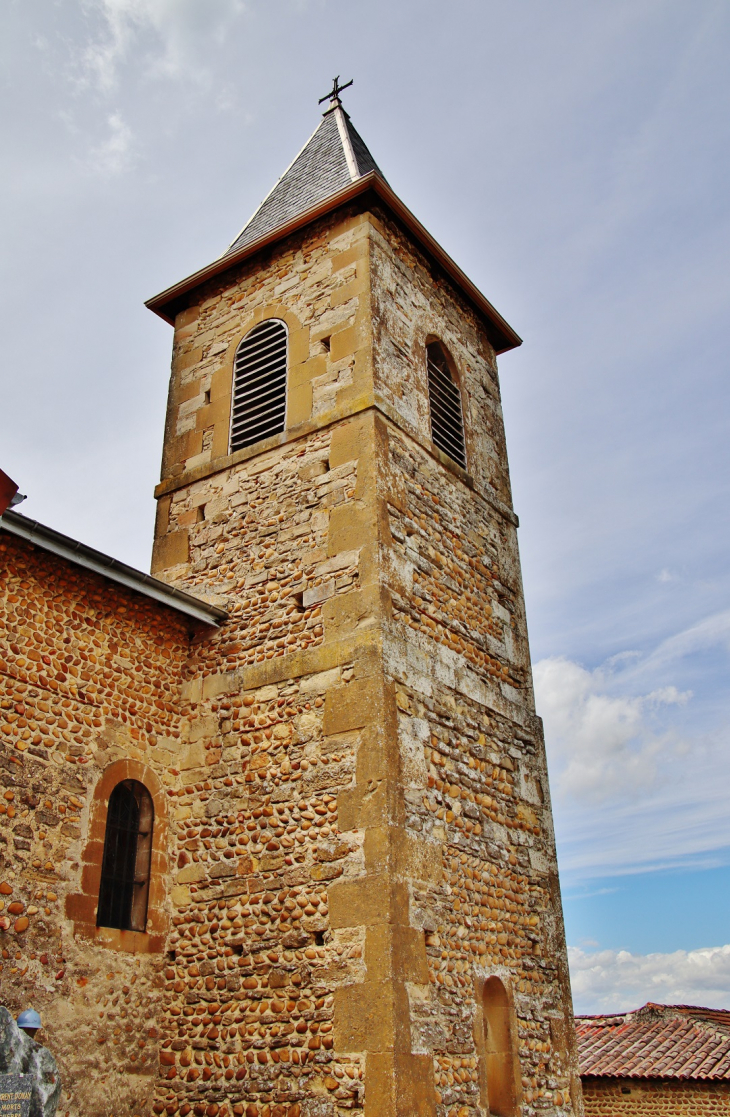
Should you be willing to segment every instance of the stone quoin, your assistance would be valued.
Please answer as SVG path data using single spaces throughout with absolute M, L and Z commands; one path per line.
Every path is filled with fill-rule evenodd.
M 3 1001 L 16 1011 L 33 997 L 65 1083 L 59 1113 L 74 1117 L 169 1114 L 221 1117 L 485 1117 L 577 1117 L 583 1113 L 542 729 L 535 711 L 516 532 L 495 358 L 520 339 L 393 193 L 344 110 L 336 88 L 317 130 L 226 254 L 148 303 L 175 331 L 151 579 L 83 553 L 13 511 L 0 520 L 1 699 L 0 886 Z M 266 321 L 285 327 L 285 410 L 259 437 L 230 453 L 232 395 L 240 416 L 250 403 L 236 361 L 243 338 Z M 97 926 L 102 877 L 129 889 L 137 914 L 124 926 Z M 128 815 L 109 820 L 110 795 L 122 784 Z

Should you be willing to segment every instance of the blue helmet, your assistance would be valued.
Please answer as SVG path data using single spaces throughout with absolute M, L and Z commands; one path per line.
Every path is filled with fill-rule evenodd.
M 28 1009 L 20 1013 L 16 1022 L 18 1027 L 29 1029 L 38 1029 L 42 1027 L 41 1017 L 34 1009 Z

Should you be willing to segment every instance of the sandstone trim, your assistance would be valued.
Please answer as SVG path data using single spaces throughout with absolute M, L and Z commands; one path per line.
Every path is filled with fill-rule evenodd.
M 519 519 L 516 513 L 493 494 L 476 486 L 473 477 L 412 427 L 404 421 L 383 398 L 365 398 L 342 409 L 342 413 L 331 415 L 322 422 L 308 421 L 246 448 L 206 465 L 199 466 L 181 476 L 166 478 L 155 487 L 155 495 L 158 499 L 181 490 L 198 481 L 204 480 L 236 465 L 250 460 L 276 447 L 306 439 L 313 431 L 326 430 L 337 426 L 343 419 L 370 411 L 378 411 L 417 442 L 433 459 L 437 461 L 469 488 L 473 489 L 502 516 L 515 527 L 519 527 Z
M 74 933 L 106 948 L 136 953 L 152 953 L 163 951 L 167 920 L 165 914 L 168 873 L 168 833 L 167 810 L 163 788 L 157 776 L 149 766 L 130 758 L 114 762 L 107 767 L 95 785 L 91 802 L 87 838 L 82 858 L 81 892 L 68 894 L 66 901 L 66 915 L 74 922 Z M 109 796 L 116 785 L 126 779 L 134 779 L 144 784 L 152 797 L 155 815 L 154 820 L 147 923 L 145 932 L 130 931 L 96 926 L 96 918 Z

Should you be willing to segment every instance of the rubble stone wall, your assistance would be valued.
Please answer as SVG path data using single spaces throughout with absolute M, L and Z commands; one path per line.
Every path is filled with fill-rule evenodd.
M 393 871 L 410 889 L 411 923 L 423 930 L 429 978 L 414 974 L 409 989 L 413 1051 L 432 1053 L 438 1117 L 484 1113 L 487 1104 L 481 989 L 492 974 L 502 979 L 514 1008 L 522 1086 L 522 1112 L 580 1112 L 580 1094 L 542 727 L 535 714 L 521 577 L 494 355 L 484 329 L 473 313 L 391 224 L 381 220 L 372 235 L 374 374 L 376 390 L 388 399 L 378 458 L 384 532 L 381 565 L 390 607 L 384 646 L 386 678 L 395 684 L 403 803 L 402 846 L 410 852 Z M 435 338 L 447 345 L 461 388 L 467 443 L 467 470 L 461 470 L 430 444 L 425 346 Z
M 613 1078 L 593 1078 L 586 1076 L 582 1081 L 586 1117 L 670 1117 L 713 1117 L 730 1113 L 730 1082 L 690 1081 L 651 1079 L 642 1080 Z
M 352 826 L 349 802 L 368 727 L 380 722 L 379 609 L 374 453 L 369 325 L 367 222 L 356 214 L 328 221 L 292 240 L 274 257 L 203 291 L 195 305 L 177 317 L 168 431 L 181 419 L 185 394 L 199 406 L 195 422 L 210 439 L 210 456 L 202 461 L 184 440 L 165 452 L 154 563 L 161 576 L 225 606 L 231 621 L 192 650 L 183 694 L 186 730 L 198 748 L 205 789 L 180 785 L 173 810 L 174 918 L 165 1016 L 167 1075 L 158 1092 L 160 1111 L 188 1113 L 210 1103 L 222 1113 L 324 1117 L 363 1108 L 365 1054 L 362 1043 L 340 1042 L 335 1004 L 364 974 L 365 929 L 341 897 L 365 869 L 364 834 Z M 236 346 L 251 324 L 265 316 L 282 318 L 289 327 L 289 401 L 286 432 L 250 449 L 227 455 L 231 370 Z M 206 409 L 205 392 L 215 401 L 219 380 L 222 401 L 218 418 Z
M 373 375 L 379 402 L 394 411 L 399 425 L 427 444 L 435 459 L 457 472 L 458 468 L 431 443 L 426 360 L 426 345 L 438 339 L 448 350 L 461 392 L 468 472 L 478 487 L 511 508 L 511 493 L 496 359 L 483 323 L 473 308 L 437 270 L 380 207 L 371 215 L 370 264 L 372 299 Z
M 237 347 L 247 332 L 265 318 L 278 318 L 286 323 L 288 333 L 287 432 L 298 431 L 306 422 L 317 426 L 342 414 L 372 388 L 369 286 L 369 224 L 365 214 L 346 210 L 317 223 L 200 288 L 188 308 L 177 314 L 162 469 L 163 485 L 157 495 L 164 495 L 165 483 L 209 473 L 210 463 L 222 464 L 229 456 L 235 462 L 260 453 L 266 443 L 228 455 L 233 363 Z M 170 566 L 171 553 L 156 558 L 162 569 Z M 157 536 L 167 534 L 166 526 Z
M 481 322 L 384 214 L 350 208 L 320 221 L 196 291 L 177 319 L 153 565 L 158 576 L 226 608 L 228 623 L 190 635 L 178 615 L 0 535 L 0 543 L 26 557 L 27 573 L 2 575 L 11 636 L 2 669 L 9 694 L 3 779 L 18 798 L 20 779 L 38 799 L 17 824 L 11 797 L 3 819 L 12 832 L 4 869 L 30 923 L 3 932 L 12 1007 L 22 1007 L 36 982 L 69 1093 L 68 1117 L 178 1113 L 183 1117 L 396 1117 L 483 1117 L 487 1102 L 480 984 L 497 973 L 507 986 L 519 1041 L 523 1116 L 581 1113 L 541 728 L 533 707 L 525 620 L 494 357 Z M 108 782 L 121 770 L 148 783 L 160 822 L 148 935 L 95 928 L 94 896 Z M 235 348 L 250 327 L 268 316 L 285 320 L 290 341 L 286 431 L 252 447 L 228 454 L 231 380 Z M 428 426 L 425 346 L 433 336 L 444 340 L 458 369 L 464 401 L 468 468 L 462 471 L 431 445 Z M 16 694 L 20 671 L 45 654 L 56 671 L 33 682 L 43 718 Z M 32 888 L 21 885 L 17 859 L 30 861 Z M 57 830 L 39 815 L 47 798 L 58 815 Z
M 49 1044 L 58 1062 L 65 1087 L 58 1113 L 89 1117 L 148 1113 L 157 1076 L 163 952 L 169 919 L 169 882 L 158 859 L 153 866 L 147 934 L 95 928 L 97 889 L 88 880 L 100 871 L 106 804 L 94 796 L 106 776 L 112 784 L 129 777 L 142 779 L 152 789 L 169 778 L 169 770 L 186 759 L 178 701 L 188 643 L 187 626 L 176 612 L 34 547 L 6 532 L 0 532 L 0 610 L 4 619 L 0 644 L 0 930 L 2 1002 L 15 1013 L 31 1005 L 42 1014 L 44 1029 L 39 1038 Z M 165 798 L 156 795 L 155 847 L 164 850 L 168 845 Z M 101 807 L 94 833 L 94 806 Z

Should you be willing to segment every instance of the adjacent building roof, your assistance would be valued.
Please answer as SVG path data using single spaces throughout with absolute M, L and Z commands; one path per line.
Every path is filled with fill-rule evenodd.
M 0 517 L 6 509 L 23 500 L 25 498 L 18 495 L 18 485 L 6 474 L 0 468 Z
M 373 171 L 384 177 L 364 142 L 353 126 L 348 115 L 339 103 L 326 112 L 316 130 L 227 250 L 226 255 L 255 242 Z
M 221 257 L 147 301 L 146 306 L 172 324 L 177 313 L 188 305 L 188 295 L 202 284 L 242 262 L 254 254 L 361 195 L 371 192 L 385 205 L 427 254 L 450 278 L 483 317 L 491 343 L 498 354 L 521 345 L 519 336 L 420 223 L 393 191 L 338 100 L 325 114 L 317 129 L 242 230 Z
M 633 1078 L 712 1079 L 730 1079 L 730 1011 L 682 1005 L 661 1005 L 650 1002 L 635 1012 L 618 1015 L 576 1016 L 576 1026 L 580 1069 L 582 1076 Z
M 219 626 L 227 617 L 225 610 L 219 608 L 89 547 L 35 521 L 8 510 L 0 518 L 0 529 L 19 537 L 42 549 L 52 553 L 161 603 L 190 618 L 208 625 Z

